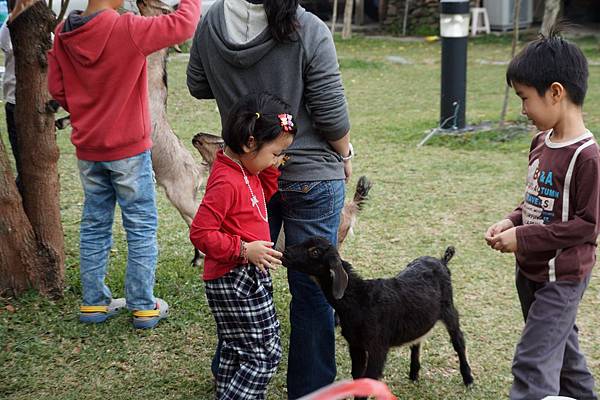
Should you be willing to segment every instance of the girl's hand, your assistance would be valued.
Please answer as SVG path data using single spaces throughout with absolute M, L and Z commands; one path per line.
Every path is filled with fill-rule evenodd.
M 267 273 L 267 269 L 275 269 L 282 264 L 280 258 L 282 257 L 282 253 L 272 248 L 275 243 L 264 241 L 256 241 L 245 244 L 248 261 L 258 267 L 263 273 Z
M 485 234 L 485 239 L 488 245 L 493 248 L 494 241 L 493 240 L 496 236 L 505 231 L 509 229 L 515 227 L 511 220 L 507 219 L 504 219 L 490 226 L 487 230 Z
M 513 227 L 495 236 L 488 242 L 491 247 L 496 250 L 500 251 L 504 253 L 511 252 L 513 253 L 517 251 L 517 246 L 516 229 L 517 228 Z

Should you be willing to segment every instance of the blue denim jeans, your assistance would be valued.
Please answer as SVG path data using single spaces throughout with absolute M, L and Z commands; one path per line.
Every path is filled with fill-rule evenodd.
M 145 310 L 154 309 L 156 300 L 153 294 L 156 264 L 158 251 L 156 234 L 158 222 L 153 174 L 150 151 L 148 150 L 135 156 L 120 160 L 105 162 L 97 162 L 77 160 L 85 198 L 80 230 L 80 273 L 83 295 L 83 305 L 108 305 L 112 298 L 111 290 L 105 285 L 109 254 L 112 244 L 112 229 L 115 205 L 118 202 L 122 212 L 123 225 L 126 232 L 128 251 L 125 285 L 125 296 L 129 310 Z
M 291 328 L 287 378 L 288 398 L 293 399 L 301 397 L 333 382 L 336 376 L 334 317 L 333 310 L 325 298 L 320 288 L 305 274 L 295 271 L 288 270 L 288 282 L 292 298 L 290 306 L 290 320 Z M 341 211 L 344 205 L 345 185 L 343 180 L 297 182 L 279 180 L 279 191 L 269 203 L 269 211 L 271 238 L 275 241 L 283 223 L 286 245 L 297 244 L 314 235 L 321 235 L 336 244 Z

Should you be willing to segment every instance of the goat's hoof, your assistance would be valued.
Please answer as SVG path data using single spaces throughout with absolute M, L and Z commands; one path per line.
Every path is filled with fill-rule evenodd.
M 204 254 L 196 249 L 195 250 L 194 257 L 191 262 L 191 265 L 194 267 L 199 267 L 203 264 Z
M 473 377 L 471 375 L 463 377 L 463 381 L 465 385 L 468 389 L 472 388 L 474 381 Z
M 191 261 L 191 265 L 194 267 L 201 267 L 203 264 L 203 257 L 196 257 Z
M 201 267 L 202 263 L 200 260 L 197 260 L 195 259 L 191 261 L 192 268 L 193 267 L 197 268 Z
M 70 114 L 69 116 L 63 117 L 55 120 L 55 127 L 60 130 L 62 130 L 66 128 L 71 125 L 70 118 Z
M 60 105 L 56 100 L 52 99 L 50 99 L 45 105 L 46 112 L 51 113 L 56 113 L 60 107 Z
M 410 373 L 409 375 L 409 379 L 413 382 L 417 382 L 419 378 L 419 377 L 418 373 Z

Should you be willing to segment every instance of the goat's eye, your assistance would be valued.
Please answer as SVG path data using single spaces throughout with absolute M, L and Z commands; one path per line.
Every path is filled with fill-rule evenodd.
M 309 249 L 309 255 L 314 258 L 316 258 L 320 256 L 320 250 L 318 248 L 314 247 Z

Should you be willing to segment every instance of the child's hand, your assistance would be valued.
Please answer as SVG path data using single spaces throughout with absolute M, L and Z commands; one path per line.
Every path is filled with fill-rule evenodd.
M 517 246 L 516 229 L 517 228 L 513 227 L 507 230 L 506 230 L 490 239 L 487 243 L 494 249 L 500 251 L 504 253 L 511 252 L 513 253 L 517 251 Z
M 275 243 L 264 241 L 255 241 L 246 244 L 246 249 L 248 261 L 258 267 L 263 273 L 267 273 L 267 269 L 273 269 L 282 264 L 280 258 L 282 257 L 282 253 L 272 248 Z
M 488 228 L 485 234 L 485 239 L 488 245 L 493 248 L 493 244 L 494 244 L 493 240 L 496 236 L 505 231 L 509 229 L 515 227 L 511 220 L 507 219 L 502 220 L 492 225 Z

